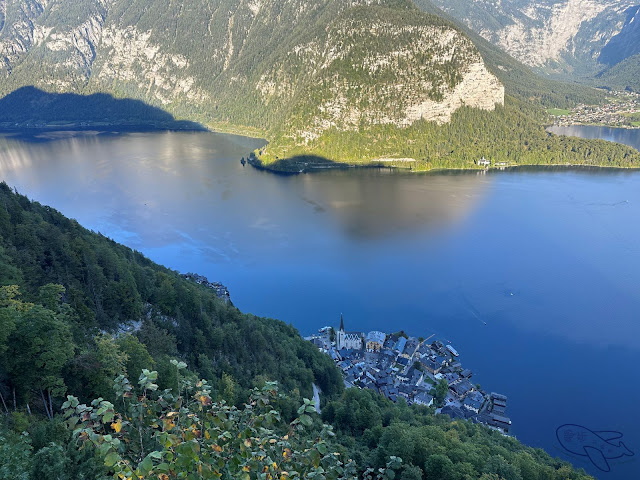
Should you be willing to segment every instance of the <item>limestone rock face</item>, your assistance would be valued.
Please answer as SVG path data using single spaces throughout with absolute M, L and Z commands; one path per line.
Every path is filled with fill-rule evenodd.
M 599 72 L 611 64 L 601 52 L 607 53 L 607 49 L 620 61 L 612 51 L 623 45 L 624 58 L 639 52 L 640 36 L 634 31 L 633 18 L 638 13 L 638 2 L 631 0 L 476 0 L 472 2 L 453 2 L 449 0 L 432 0 L 434 4 L 525 64 L 550 73 L 589 75 Z M 417 4 L 428 5 L 429 0 L 416 0 Z
M 421 13 L 409 0 L 223 0 L 185 0 L 168 4 L 161 0 L 0 0 L 0 96 L 27 85 L 55 92 L 93 93 L 104 92 L 141 100 L 187 118 L 195 115 L 199 121 L 254 127 L 287 135 L 303 145 L 331 128 L 350 132 L 377 125 L 409 126 L 420 119 L 444 124 L 461 105 L 488 110 L 504 103 L 504 89 L 496 77 L 489 72 L 473 42 L 457 28 L 438 17 Z
M 438 102 L 427 100 L 419 104 L 409 106 L 406 111 L 405 125 L 420 119 L 431 120 L 441 123 L 448 122 L 454 111 L 463 106 L 467 106 L 487 110 L 494 110 L 496 105 L 504 105 L 504 87 L 494 75 L 490 73 L 482 62 L 474 62 L 464 71 L 462 81 L 452 90 L 446 93 L 442 101 Z

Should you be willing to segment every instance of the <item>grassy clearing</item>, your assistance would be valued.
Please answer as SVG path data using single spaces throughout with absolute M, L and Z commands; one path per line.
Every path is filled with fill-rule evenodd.
M 551 115 L 558 116 L 565 116 L 570 114 L 570 110 L 566 109 L 555 108 L 551 108 L 546 111 Z

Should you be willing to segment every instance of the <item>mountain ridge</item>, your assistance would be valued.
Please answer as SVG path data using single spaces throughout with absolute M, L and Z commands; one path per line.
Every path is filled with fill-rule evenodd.
M 269 130 L 299 101 L 298 87 L 304 87 L 307 69 L 321 61 L 325 69 L 332 62 L 326 62 L 339 48 L 341 38 L 334 38 L 328 30 L 345 19 L 343 13 L 355 8 L 361 14 L 376 11 L 394 18 L 402 25 L 422 22 L 425 27 L 439 25 L 442 34 L 461 38 L 456 44 L 471 54 L 473 49 L 455 29 L 435 17 L 418 14 L 411 2 L 396 0 L 327 0 L 311 3 L 298 0 L 226 0 L 214 11 L 210 3 L 197 0 L 182 2 L 180 12 L 171 6 L 162 11 L 163 2 L 158 0 L 119 1 L 115 0 L 83 0 L 75 2 L 70 12 L 60 13 L 67 0 L 30 0 L 20 8 L 17 1 L 7 0 L 5 4 L 17 19 L 0 36 L 0 53 L 4 58 L 5 68 L 0 70 L 6 81 L 1 93 L 30 83 L 46 90 L 94 93 L 103 91 L 144 100 L 167 109 L 176 115 L 216 123 L 230 123 Z M 450 58 L 430 65 L 454 70 L 464 66 L 464 59 L 458 57 L 459 65 L 445 67 Z M 316 83 L 333 81 L 316 71 Z M 424 42 L 422 59 L 429 55 L 430 46 Z M 407 66 L 419 66 L 418 62 L 408 59 Z M 402 17 L 401 11 L 415 11 L 412 15 Z M 319 52 L 310 51 L 314 43 L 319 44 Z M 436 97 L 444 92 L 432 86 Z M 274 65 L 288 68 L 278 72 Z
M 556 79 L 569 80 L 578 80 L 586 84 L 594 84 L 594 77 L 605 75 L 606 71 L 630 56 L 637 54 L 640 43 L 640 30 L 637 22 L 640 18 L 640 6 L 633 0 L 544 0 L 540 1 L 524 0 L 479 0 L 471 3 L 460 0 L 432 0 L 439 8 L 493 44 L 502 48 L 515 58 L 538 72 Z
M 281 159 L 314 156 L 329 166 L 346 162 L 360 165 L 383 160 L 386 165 L 410 167 L 422 170 L 432 168 L 477 168 L 475 161 L 483 155 L 508 164 L 531 162 L 591 163 L 595 157 L 570 154 L 559 140 L 550 138 L 541 127 L 545 117 L 541 105 L 563 106 L 582 98 L 603 99 L 597 91 L 538 79 L 527 69 L 442 14 L 441 11 L 418 0 L 426 13 L 409 0 L 222 0 L 214 4 L 205 0 L 4 0 L 7 21 L 0 32 L 0 96 L 29 85 L 52 93 L 105 94 L 139 100 L 169 112 L 175 119 L 198 122 L 212 129 L 265 137 L 270 143 L 258 153 L 260 165 L 275 169 Z M 634 153 L 624 147 L 603 147 L 600 163 L 634 165 Z M 586 142 L 571 140 L 577 144 L 569 152 L 582 151 Z M 285 168 L 300 170 L 298 160 Z M 446 138 L 455 130 L 457 139 Z

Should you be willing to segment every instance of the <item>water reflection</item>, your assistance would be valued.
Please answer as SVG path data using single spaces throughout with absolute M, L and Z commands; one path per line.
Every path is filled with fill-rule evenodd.
M 640 150 L 640 137 L 638 129 L 617 128 L 593 126 L 573 125 L 575 126 L 552 126 L 548 130 L 558 135 L 574 136 L 579 137 L 593 139 L 601 139 L 624 144 Z
M 50 135 L 36 138 L 46 142 L 0 137 L 0 175 L 10 183 L 27 187 L 41 199 L 65 210 L 64 200 L 84 203 L 73 212 L 84 219 L 93 218 L 89 224 L 99 229 L 115 227 L 126 234 L 133 247 L 154 246 L 184 241 L 187 231 L 191 242 L 197 242 L 200 236 L 207 242 L 234 234 L 239 237 L 250 236 L 259 243 L 286 242 L 294 226 L 296 215 L 328 214 L 331 223 L 348 235 L 362 238 L 383 236 L 428 227 L 438 228 L 462 218 L 480 199 L 489 181 L 469 176 L 451 177 L 445 176 L 431 177 L 429 182 L 415 182 L 411 176 L 393 174 L 385 170 L 339 171 L 293 177 L 278 177 L 241 166 L 237 159 L 262 143 L 258 140 L 198 133 L 129 134 L 106 136 L 84 132 L 78 135 Z M 66 192 L 59 192 L 54 185 L 66 184 Z M 191 239 L 194 231 L 202 233 Z M 238 247 L 231 247 L 227 257 Z
M 387 170 L 329 171 L 310 175 L 278 176 L 241 166 L 239 159 L 264 142 L 258 140 L 214 134 L 181 132 L 109 135 L 90 134 L 31 139 L 0 137 L 0 178 L 26 194 L 174 269 L 198 272 L 229 285 L 234 303 L 245 311 L 281 318 L 306 333 L 333 321 L 338 312 L 344 312 L 350 328 L 366 330 L 402 328 L 415 335 L 436 334 L 453 342 L 484 387 L 508 394 L 519 439 L 552 450 L 557 425 L 573 422 L 623 430 L 629 418 L 634 418 L 640 385 L 629 381 L 629 366 L 640 363 L 640 290 L 640 222 L 640 172 L 595 169 L 524 169 L 486 174 L 434 175 L 394 174 Z M 626 389 L 613 410 L 603 408 L 599 392 L 601 378 Z
M 459 221 L 482 201 L 483 195 L 490 182 L 485 179 L 479 179 L 475 175 L 430 177 L 425 181 L 416 180 L 415 176 L 384 170 L 339 171 L 304 176 L 300 184 L 302 199 L 313 207 L 316 213 L 329 212 L 345 234 L 359 238 L 372 238 L 389 235 L 401 234 L 407 230 L 444 228 Z

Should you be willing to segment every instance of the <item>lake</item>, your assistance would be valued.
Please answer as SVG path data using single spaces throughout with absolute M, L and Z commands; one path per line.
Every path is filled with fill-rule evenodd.
M 347 330 L 403 330 L 415 336 L 435 336 L 453 343 L 478 384 L 508 396 L 514 435 L 529 445 L 541 447 L 602 478 L 625 479 L 640 471 L 640 417 L 637 405 L 640 394 L 640 196 L 640 172 L 602 169 L 533 169 L 483 173 L 413 174 L 373 169 L 331 171 L 295 176 L 280 176 L 241 166 L 240 158 L 263 143 L 257 140 L 219 134 L 178 132 L 105 135 L 85 132 L 34 137 L 0 136 L 0 178 L 27 196 L 52 206 L 85 226 L 141 251 L 158 262 L 182 272 L 196 272 L 229 286 L 233 302 L 243 311 L 283 319 L 307 335 L 326 325 L 337 325 L 343 312 Z M 567 423 L 583 425 L 594 431 L 619 431 L 636 456 L 612 461 L 611 473 L 598 472 L 585 457 L 565 455 L 556 437 L 556 428 Z M 640 146 L 638 130 L 620 132 Z

